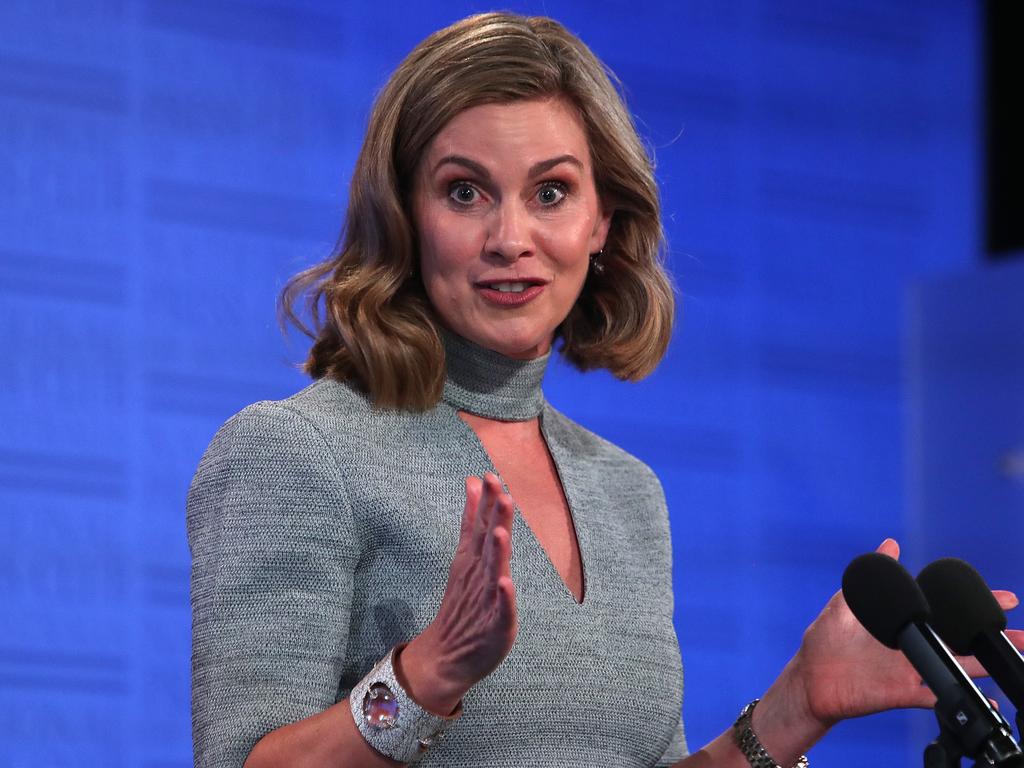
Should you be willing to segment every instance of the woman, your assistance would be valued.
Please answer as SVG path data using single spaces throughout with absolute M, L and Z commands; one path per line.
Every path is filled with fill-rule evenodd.
M 431 766 L 744 766 L 768 759 L 789 766 L 838 719 L 898 706 L 929 706 L 931 698 L 907 664 L 866 635 L 837 596 L 807 632 L 800 650 L 759 703 L 713 743 L 689 757 L 680 720 L 682 674 L 673 626 L 668 521 L 660 486 L 648 467 L 570 421 L 545 403 L 540 385 L 552 343 L 580 369 L 603 367 L 628 380 L 649 374 L 665 351 L 672 319 L 672 293 L 657 258 L 661 241 L 657 194 L 649 161 L 606 71 L 583 44 L 552 20 L 490 13 L 465 20 L 426 39 L 402 63 L 377 100 L 352 182 L 344 239 L 334 258 L 297 277 L 285 291 L 285 308 L 308 294 L 316 321 L 307 369 L 316 382 L 287 401 L 254 404 L 230 420 L 214 438 L 189 493 L 188 522 L 193 561 L 193 712 L 197 766 L 394 766 L 415 760 Z M 894 541 L 881 550 L 896 557 Z

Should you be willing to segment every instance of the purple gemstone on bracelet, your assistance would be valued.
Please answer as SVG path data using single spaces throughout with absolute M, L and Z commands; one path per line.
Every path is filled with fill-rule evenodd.
M 370 686 L 364 697 L 362 708 L 365 722 L 371 727 L 381 730 L 393 728 L 397 723 L 399 712 L 399 704 L 392 691 L 383 683 L 378 682 Z

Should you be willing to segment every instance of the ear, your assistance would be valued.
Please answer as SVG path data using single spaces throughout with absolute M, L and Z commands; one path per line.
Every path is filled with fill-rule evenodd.
M 603 208 L 598 218 L 595 222 L 595 226 L 589 244 L 589 252 L 592 254 L 600 252 L 604 248 L 610 228 L 611 219 L 614 211 L 608 211 Z

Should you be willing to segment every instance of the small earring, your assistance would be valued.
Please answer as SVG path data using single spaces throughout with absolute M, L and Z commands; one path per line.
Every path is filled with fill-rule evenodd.
M 602 275 L 605 270 L 605 266 L 600 260 L 604 252 L 603 247 L 598 253 L 590 255 L 590 267 L 596 275 Z

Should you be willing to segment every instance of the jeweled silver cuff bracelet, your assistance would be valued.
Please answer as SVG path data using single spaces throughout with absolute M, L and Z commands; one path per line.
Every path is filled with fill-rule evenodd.
M 398 682 L 393 666 L 393 657 L 404 646 L 395 646 L 353 689 L 348 697 L 354 721 L 366 742 L 380 754 L 403 763 L 413 762 L 435 743 L 462 713 L 462 703 L 449 717 L 440 717 L 425 710 L 411 698 Z

